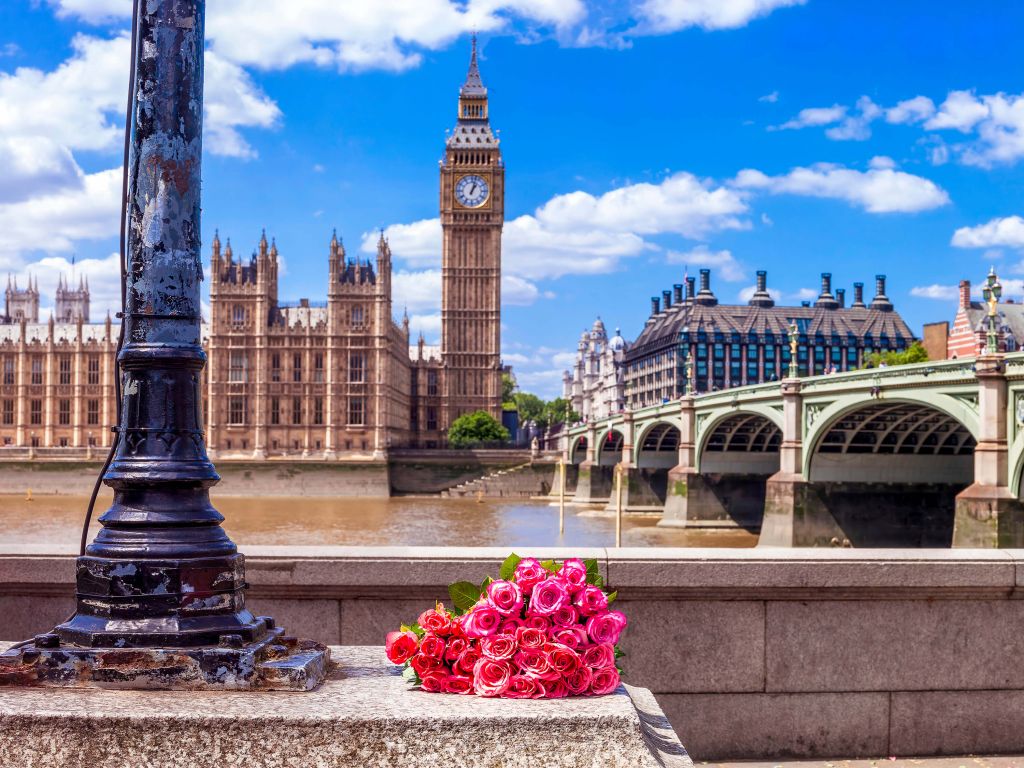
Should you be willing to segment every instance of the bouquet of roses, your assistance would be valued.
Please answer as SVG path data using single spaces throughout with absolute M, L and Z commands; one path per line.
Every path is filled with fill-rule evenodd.
M 404 677 L 425 691 L 513 698 L 552 698 L 609 694 L 616 690 L 621 678 L 616 659 L 622 655 L 616 645 L 628 621 L 621 612 L 608 609 L 617 595 L 606 591 L 595 560 L 568 559 L 560 563 L 512 555 L 502 565 L 498 581 L 488 577 L 481 586 L 461 581 L 448 587 L 454 610 L 448 612 L 442 604 L 421 614 L 416 623 L 386 635 L 386 654 L 391 662 L 405 666 Z

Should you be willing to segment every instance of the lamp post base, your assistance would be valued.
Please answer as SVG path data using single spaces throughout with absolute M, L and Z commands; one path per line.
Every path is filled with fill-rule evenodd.
M 0 655 L 0 686 L 165 690 L 194 690 L 227 691 L 231 690 L 308 691 L 315 689 L 325 680 L 331 666 L 329 649 L 320 643 L 285 636 L 283 628 L 269 628 L 260 640 L 245 644 L 239 635 L 225 635 L 219 646 L 194 648 L 95 648 L 61 644 L 58 635 L 51 633 L 38 636 L 27 645 L 15 647 Z

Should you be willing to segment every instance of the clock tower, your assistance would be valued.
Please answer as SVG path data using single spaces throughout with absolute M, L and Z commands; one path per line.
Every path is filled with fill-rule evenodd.
M 482 82 L 478 66 L 476 40 L 474 36 L 468 75 L 460 90 L 457 125 L 449 135 L 440 169 L 440 216 L 443 234 L 442 269 L 442 308 L 443 422 L 447 428 L 460 414 L 482 410 L 501 420 L 501 236 L 504 219 L 504 170 L 499 140 L 490 128 L 487 91 Z

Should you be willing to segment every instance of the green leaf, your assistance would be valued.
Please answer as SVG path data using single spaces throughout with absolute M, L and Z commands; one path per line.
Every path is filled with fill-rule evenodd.
M 408 665 L 404 671 L 403 670 L 402 676 L 405 681 L 413 685 L 420 685 L 421 682 L 419 677 L 414 668 Z
M 593 584 L 595 586 L 603 588 L 604 584 L 604 580 L 602 575 L 598 574 L 594 579 Z
M 491 576 L 486 576 L 480 587 L 480 594 L 483 595 L 486 591 L 487 588 L 494 580 Z
M 427 633 L 418 623 L 413 623 L 408 629 L 421 638 Z
M 500 569 L 499 574 L 500 579 L 505 580 L 511 580 L 514 576 L 516 568 L 523 558 L 514 553 L 511 553 L 503 563 Z
M 454 607 L 463 613 L 467 612 L 474 606 L 481 596 L 481 591 L 479 586 L 467 581 L 462 581 L 449 585 L 449 593 Z
M 614 601 L 617 597 L 617 591 L 613 591 L 607 595 L 607 602 L 609 605 L 614 602 Z
M 541 563 L 543 568 L 552 573 L 558 573 L 560 569 L 560 565 L 556 561 L 552 560 L 546 560 Z

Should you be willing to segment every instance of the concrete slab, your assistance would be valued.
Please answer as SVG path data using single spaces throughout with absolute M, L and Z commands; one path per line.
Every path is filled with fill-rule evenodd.
M 611 696 L 544 701 L 495 699 L 425 693 L 410 689 L 379 647 L 332 647 L 332 654 L 341 665 L 316 692 L 242 694 L 0 688 L 0 752 L 5 766 L 122 768 L 126 765 L 145 765 L 151 768 L 181 768 L 199 765 L 244 765 L 250 768 L 290 765 L 389 767 L 400 765 L 521 766 L 636 768 L 692 768 L 692 763 L 651 693 L 624 685 Z

